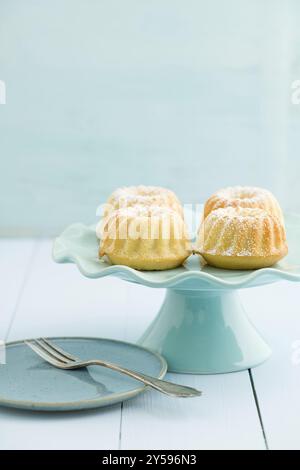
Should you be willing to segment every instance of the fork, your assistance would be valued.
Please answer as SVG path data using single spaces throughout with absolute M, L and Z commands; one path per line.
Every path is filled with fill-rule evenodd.
M 77 357 L 76 357 L 65 351 L 45 338 L 39 338 L 41 339 L 25 340 L 24 343 L 32 349 L 36 354 L 55 367 L 66 370 L 78 369 L 96 365 L 108 368 L 124 374 L 131 377 L 156 390 L 168 395 L 176 397 L 193 397 L 200 396 L 202 392 L 193 388 L 176 384 L 149 376 L 145 374 L 131 370 L 119 365 L 102 360 L 96 359 L 84 361 Z

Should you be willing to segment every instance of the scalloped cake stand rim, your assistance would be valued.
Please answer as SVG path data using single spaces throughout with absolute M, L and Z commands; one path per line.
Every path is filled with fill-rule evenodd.
M 55 239 L 52 254 L 55 261 L 59 263 L 74 263 L 84 277 L 95 279 L 111 275 L 120 277 L 127 281 L 142 284 L 149 287 L 166 288 L 180 288 L 180 284 L 185 283 L 184 289 L 189 290 L 188 281 L 204 282 L 204 285 L 200 287 L 193 285 L 190 290 L 206 290 L 210 288 L 221 289 L 239 289 L 258 286 L 275 282 L 282 280 L 287 280 L 293 282 L 300 282 L 300 273 L 293 273 L 277 267 L 275 268 L 271 267 L 250 271 L 231 271 L 229 275 L 234 274 L 241 275 L 242 279 L 233 280 L 223 279 L 207 272 L 195 270 L 187 270 L 183 272 L 171 275 L 174 270 L 164 271 L 139 271 L 129 267 L 120 265 L 113 265 L 99 266 L 99 270 L 90 270 L 85 268 L 85 258 L 75 253 L 71 253 L 65 245 L 64 240 L 70 230 L 93 230 L 93 226 L 87 226 L 80 223 L 69 225 L 60 236 Z M 166 273 L 171 276 L 162 280 L 162 273 Z M 220 273 L 228 273 L 228 270 L 216 270 Z M 151 278 L 148 277 L 151 272 Z M 298 215 L 299 221 L 300 226 L 300 218 Z

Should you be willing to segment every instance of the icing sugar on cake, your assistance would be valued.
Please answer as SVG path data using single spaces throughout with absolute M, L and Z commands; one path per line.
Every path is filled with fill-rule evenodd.
M 283 224 L 283 215 L 279 204 L 277 200 L 271 192 L 262 188 L 246 186 L 245 187 L 239 186 L 229 187 L 219 190 L 208 199 L 204 207 L 204 217 L 208 217 L 209 213 L 218 208 L 233 207 L 257 208 L 263 209 L 269 213 L 278 217 Z
M 138 206 L 123 208 L 113 211 L 107 218 L 102 227 L 99 255 L 101 257 L 106 255 L 113 264 L 119 264 L 142 270 L 161 270 L 174 268 L 182 264 L 192 251 L 186 226 L 183 219 L 180 214 L 168 207 L 152 206 L 150 207 Z
M 198 249 L 204 258 L 211 264 L 215 266 L 236 269 L 248 269 L 262 267 L 273 264 L 284 256 L 287 252 L 286 237 L 284 227 L 278 217 L 269 213 L 263 209 L 257 208 L 226 207 L 214 210 L 205 218 L 200 229 L 197 244 Z
M 152 206 L 152 205 L 170 207 L 182 214 L 183 209 L 179 200 L 173 191 L 168 189 L 154 186 L 141 186 L 121 187 L 112 193 L 108 200 L 106 205 L 105 214 L 112 211 L 120 208 L 129 207 L 137 205 Z

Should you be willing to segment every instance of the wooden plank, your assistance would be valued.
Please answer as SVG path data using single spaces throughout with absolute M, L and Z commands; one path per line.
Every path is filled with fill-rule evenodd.
M 118 286 L 121 281 L 115 280 L 100 282 L 84 279 L 73 265 L 58 265 L 53 262 L 51 256 L 52 241 L 41 241 L 38 246 L 31 273 L 19 304 L 12 330 L 9 336 L 9 340 L 46 335 L 122 336 L 122 324 L 114 319 L 114 315 L 121 309 L 124 296 Z M 108 408 L 95 411 L 67 413 L 34 413 L 1 409 L 0 414 L 1 423 L 0 436 L 0 449 L 117 449 L 119 445 L 119 436 L 121 413 L 121 404 Z M 112 295 L 117 291 L 118 295 Z
M 0 279 L 1 285 L 0 310 L 0 339 L 4 340 L 16 309 L 24 284 L 27 272 L 29 268 L 34 249 L 34 242 L 31 240 L 5 239 L 0 239 Z
M 126 300 L 126 284 L 119 279 L 113 278 L 97 280 L 88 279 L 82 276 L 73 264 L 65 264 L 61 265 L 54 262 L 51 255 L 52 241 L 46 240 L 39 242 L 31 273 L 16 316 L 16 321 L 10 335 L 10 340 L 42 336 L 93 336 L 119 338 L 123 338 L 125 320 L 123 314 L 123 306 Z
M 287 282 L 283 282 L 243 292 L 244 302 L 254 323 L 263 334 L 273 350 L 273 355 L 266 363 L 252 370 L 253 379 L 269 449 L 300 449 L 300 402 L 299 398 L 300 382 L 300 334 L 299 285 Z
M 121 436 L 122 449 L 260 449 L 264 449 L 265 445 L 249 380 L 248 372 L 223 375 L 204 376 L 168 374 L 168 379 L 184 384 L 196 387 L 204 391 L 204 395 L 198 398 L 188 399 L 171 399 L 161 394 L 149 391 L 132 402 L 124 403 L 123 408 Z
M 28 412 L 15 410 L 1 409 L 0 414 L 1 425 L 0 434 L 0 450 L 77 450 L 117 449 L 119 444 L 120 405 L 115 405 L 112 407 L 104 408 L 97 410 L 92 410 L 81 412 L 54 413 L 38 412 Z

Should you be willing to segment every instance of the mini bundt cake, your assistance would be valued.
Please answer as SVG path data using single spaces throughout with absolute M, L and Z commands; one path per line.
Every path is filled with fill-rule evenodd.
M 228 207 L 211 211 L 203 221 L 199 233 L 197 243 L 197 250 L 210 265 L 221 268 L 230 269 L 256 269 L 271 266 L 285 256 L 288 251 L 286 240 L 285 229 L 279 218 L 262 209 L 252 208 L 236 208 Z
M 97 231 L 97 235 L 100 239 L 99 257 L 107 256 L 112 264 L 125 265 L 140 270 L 163 270 L 175 268 L 182 264 L 185 260 L 192 252 L 185 223 L 181 215 L 172 209 L 167 207 L 152 207 L 136 206 L 133 207 L 117 209 L 103 219 L 101 229 L 98 225 Z
M 181 214 L 183 213 L 183 209 L 179 200 L 173 191 L 165 188 L 152 186 L 141 186 L 122 187 L 114 191 L 107 201 L 105 208 L 105 215 L 117 209 L 136 206 L 134 205 L 141 205 L 147 207 L 153 206 L 170 207 Z
M 283 215 L 279 203 L 270 191 L 262 188 L 237 186 L 235 187 L 229 187 L 218 191 L 209 198 L 205 204 L 204 209 L 204 218 L 206 218 L 212 211 L 220 208 L 231 207 L 256 208 L 264 209 L 269 213 L 278 217 L 283 224 Z

